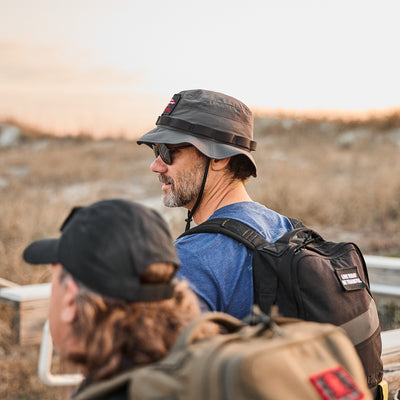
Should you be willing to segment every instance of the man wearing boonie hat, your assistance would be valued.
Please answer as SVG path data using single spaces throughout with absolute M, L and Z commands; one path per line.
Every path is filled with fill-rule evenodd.
M 138 144 L 146 144 L 154 149 L 156 157 L 150 168 L 153 172 L 157 173 L 162 184 L 162 196 L 164 204 L 169 207 L 184 207 L 188 209 L 186 230 L 190 228 L 192 218 L 197 225 L 209 219 L 220 218 L 234 218 L 251 226 L 272 242 L 287 232 L 293 229 L 289 219 L 252 200 L 246 191 L 245 184 L 250 175 L 256 177 L 256 164 L 251 152 L 256 149 L 256 143 L 253 139 L 253 118 L 250 109 L 237 99 L 221 93 L 198 89 L 183 91 L 174 95 L 156 122 L 157 127 L 139 138 Z M 252 252 L 236 241 L 221 234 L 202 233 L 182 237 L 175 241 L 181 263 L 179 275 L 188 279 L 199 298 L 204 311 L 223 311 L 241 319 L 249 314 L 253 303 Z
M 167 224 L 156 211 L 136 203 L 120 199 L 101 200 L 86 207 L 74 208 L 61 226 L 61 237 L 34 241 L 23 252 L 24 260 L 32 264 L 52 264 L 52 285 L 49 310 L 49 327 L 54 344 L 64 357 L 79 365 L 86 379 L 73 397 L 80 396 L 98 382 L 115 378 L 130 368 L 155 362 L 166 356 L 181 330 L 192 320 L 200 314 L 198 300 L 185 281 L 178 282 L 174 278 L 179 262 Z M 129 399 L 126 385 L 106 393 L 101 399 Z

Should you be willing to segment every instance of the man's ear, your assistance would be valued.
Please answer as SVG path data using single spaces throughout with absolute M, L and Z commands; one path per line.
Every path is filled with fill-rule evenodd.
M 79 290 L 77 283 L 72 279 L 68 279 L 64 284 L 64 288 L 61 307 L 60 314 L 62 321 L 69 324 L 72 323 L 75 318 L 77 312 L 76 297 Z
M 220 159 L 211 159 L 210 166 L 210 168 L 214 171 L 220 171 L 226 168 L 231 158 L 229 156 L 228 158 Z

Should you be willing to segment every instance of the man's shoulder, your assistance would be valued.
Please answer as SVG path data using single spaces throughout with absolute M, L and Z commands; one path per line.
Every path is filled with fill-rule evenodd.
M 236 203 L 225 206 L 215 211 L 209 219 L 222 218 L 228 218 L 235 219 L 250 226 L 270 241 L 274 241 L 284 234 L 292 229 L 291 221 L 286 217 L 270 209 L 259 203 L 249 201 L 245 202 Z M 211 250 L 234 240 L 222 234 L 208 233 L 195 233 L 192 235 L 185 236 L 177 239 L 176 244 L 182 246 L 198 250 L 198 249 Z
M 215 211 L 208 220 L 219 218 L 234 218 L 251 225 L 257 217 L 257 215 L 262 215 L 267 208 L 258 203 L 252 202 L 241 202 L 239 203 L 234 203 L 223 207 Z M 227 240 L 227 236 L 220 234 L 202 232 L 202 233 L 195 232 L 178 238 L 175 242 L 180 245 L 183 244 L 189 244 L 198 247 L 213 247 L 217 242 Z
M 203 252 L 200 254 L 212 254 L 213 250 L 221 248 L 221 246 L 226 246 L 228 241 L 228 243 L 233 241 L 227 236 L 222 234 L 208 233 L 194 233 L 180 237 L 175 240 L 175 244 L 179 253 L 181 251 L 199 252 Z
M 264 205 L 257 202 L 251 201 L 241 202 L 235 203 L 222 207 L 214 212 L 210 219 L 217 218 L 235 218 L 240 220 L 257 221 L 257 220 L 272 219 L 279 217 L 286 218 L 273 210 L 268 208 Z
M 287 232 L 293 229 L 291 222 L 287 217 L 276 212 L 257 202 L 244 202 L 240 203 L 236 203 L 220 209 L 215 212 L 211 218 L 233 218 L 248 225 L 257 231 L 270 241 L 274 241 Z

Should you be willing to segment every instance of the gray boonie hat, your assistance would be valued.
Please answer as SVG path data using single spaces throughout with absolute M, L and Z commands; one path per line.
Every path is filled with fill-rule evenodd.
M 256 143 L 253 139 L 253 118 L 251 110 L 243 103 L 236 99 L 224 94 L 206 90 L 196 89 L 183 91 L 174 95 L 156 122 L 157 127 L 139 138 L 137 143 L 151 146 L 156 143 L 171 144 L 189 143 L 196 147 L 200 152 L 211 158 L 222 159 L 236 155 L 243 154 L 248 157 L 254 167 L 254 177 L 256 173 L 256 163 L 250 152 L 256 150 Z

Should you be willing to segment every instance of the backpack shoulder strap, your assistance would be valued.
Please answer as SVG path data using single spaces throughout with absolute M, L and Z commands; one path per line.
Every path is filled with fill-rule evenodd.
M 258 232 L 253 228 L 242 222 L 232 218 L 216 218 L 214 219 L 208 220 L 199 225 L 194 227 L 180 235 L 179 238 L 189 235 L 200 233 L 220 233 L 232 238 L 243 244 L 250 249 L 254 249 L 261 245 L 269 242 Z M 305 225 L 299 220 L 292 218 L 289 219 L 294 229 L 305 228 Z
M 130 382 L 134 373 L 134 368 L 121 373 L 111 378 L 104 380 L 98 381 L 88 385 L 88 386 L 78 390 L 72 397 L 73 400 L 91 400 L 101 398 L 104 396 L 112 394 L 120 390 L 123 391 L 125 386 L 129 385 Z
M 300 228 L 304 228 L 305 226 L 302 222 L 296 219 L 288 217 L 288 218 L 290 221 L 294 229 Z
M 251 250 L 268 241 L 263 236 L 247 224 L 232 218 L 216 218 L 214 219 L 208 220 L 199 225 L 194 227 L 180 235 L 179 238 L 192 234 L 203 233 L 220 233 L 232 238 L 243 244 Z

